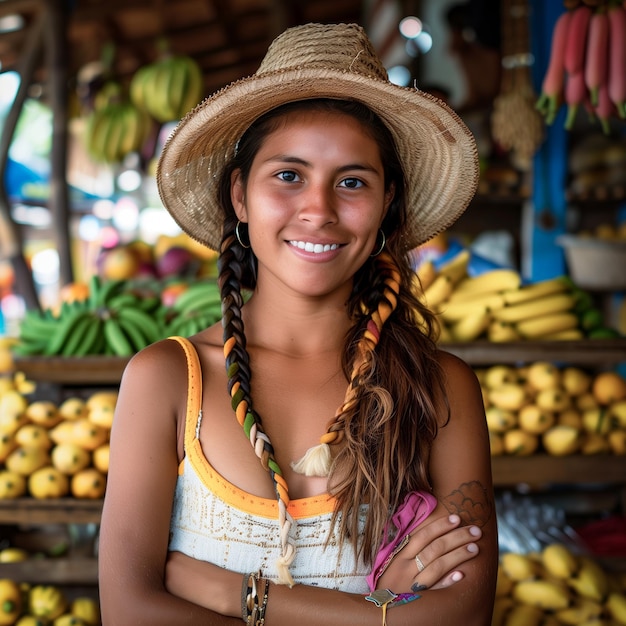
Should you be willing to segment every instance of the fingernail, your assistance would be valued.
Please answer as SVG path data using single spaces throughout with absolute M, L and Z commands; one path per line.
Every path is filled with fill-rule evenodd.
M 459 522 L 460 521 L 460 517 L 458 515 L 454 514 L 453 514 L 449 516 L 449 519 L 450 523 L 455 524 Z
M 477 537 L 481 536 L 482 532 L 480 528 L 476 526 L 471 526 L 469 529 L 470 534 L 473 536 Z
M 467 550 L 472 553 L 474 553 L 478 552 L 478 547 L 476 544 L 472 543 L 471 543 L 467 545 Z
M 463 578 L 463 574 L 462 573 L 457 571 L 458 572 L 454 572 L 451 577 L 453 581 L 457 582 L 461 580 Z

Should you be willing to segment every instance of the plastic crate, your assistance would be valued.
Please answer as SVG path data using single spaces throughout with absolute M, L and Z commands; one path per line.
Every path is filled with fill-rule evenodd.
M 611 241 L 590 237 L 583 237 L 572 235 L 564 235 L 557 238 L 557 243 L 564 248 L 565 256 L 570 276 L 579 287 L 592 290 L 619 291 L 626 289 L 626 241 Z

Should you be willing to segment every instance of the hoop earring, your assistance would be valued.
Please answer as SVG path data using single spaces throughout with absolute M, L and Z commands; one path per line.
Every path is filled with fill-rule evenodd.
M 241 247 L 245 249 L 249 249 L 250 248 L 250 244 L 246 245 L 243 243 L 239 230 L 240 224 L 243 222 L 239 221 L 236 223 L 235 234 L 237 240 Z
M 386 242 L 386 237 L 383 230 L 379 228 L 379 232 L 382 238 L 381 243 L 379 247 L 376 252 L 370 255 L 370 257 L 375 257 L 379 255 L 383 250 L 385 248 Z

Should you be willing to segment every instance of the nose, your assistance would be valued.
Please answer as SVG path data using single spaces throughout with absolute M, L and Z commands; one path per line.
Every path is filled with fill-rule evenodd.
M 300 205 L 298 215 L 299 219 L 303 221 L 308 222 L 315 226 L 320 227 L 337 222 L 337 199 L 331 186 L 321 183 L 310 183 L 301 195 L 299 199 Z

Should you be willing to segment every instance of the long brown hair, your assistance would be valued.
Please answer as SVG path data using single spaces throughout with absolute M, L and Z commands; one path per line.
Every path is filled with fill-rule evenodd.
M 352 292 L 347 305 L 353 324 L 345 339 L 342 365 L 347 380 L 355 384 L 357 401 L 336 417 L 331 427 L 341 432 L 340 445 L 333 446 L 333 463 L 329 477 L 329 489 L 338 501 L 333 520 L 338 526 L 340 542 L 350 541 L 366 562 L 371 562 L 391 514 L 411 490 L 431 490 L 427 465 L 430 448 L 438 430 L 436 398 L 443 397 L 442 375 L 436 356 L 437 320 L 417 298 L 411 287 L 414 274 L 409 253 L 402 246 L 401 235 L 405 222 L 404 179 L 392 137 L 380 118 L 361 103 L 325 99 L 294 102 L 275 109 L 255 121 L 238 143 L 235 157 L 228 165 L 221 182 L 221 202 L 225 213 L 220 263 L 220 282 L 224 307 L 224 339 L 232 345 L 227 362 L 230 392 L 236 386 L 238 397 L 243 398 L 254 419 L 262 429 L 261 418 L 252 409 L 249 358 L 246 348 L 241 311 L 243 304 L 242 289 L 254 289 L 256 282 L 256 260 L 251 250 L 240 245 L 235 236 L 237 221 L 230 198 L 231 173 L 239 168 L 245 186 L 254 157 L 266 136 L 275 129 L 281 116 L 295 110 L 337 111 L 355 117 L 378 144 L 384 169 L 386 190 L 395 184 L 395 195 L 381 227 L 386 237 L 385 255 L 399 275 L 395 306 L 374 349 L 369 356 L 367 371 L 359 373 L 358 381 L 350 381 L 362 337 L 373 312 L 387 300 L 388 276 L 377 257 L 371 257 L 355 275 Z M 362 540 L 359 536 L 361 507 L 368 504 Z M 263 462 L 266 467 L 274 452 L 267 441 Z M 270 472 L 276 483 L 275 466 L 269 463 Z

